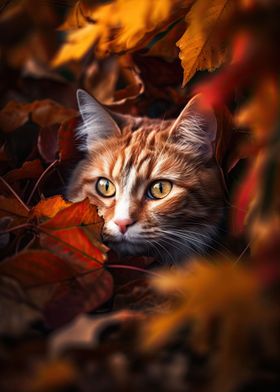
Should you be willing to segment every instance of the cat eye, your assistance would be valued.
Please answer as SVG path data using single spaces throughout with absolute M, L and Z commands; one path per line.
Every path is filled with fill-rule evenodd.
M 116 191 L 116 189 L 114 185 L 111 181 L 106 178 L 101 177 L 101 178 L 98 179 L 96 185 L 96 189 L 98 194 L 104 197 L 112 197 L 115 195 Z
M 172 184 L 170 181 L 166 180 L 160 180 L 152 183 L 149 187 L 147 193 L 148 197 L 152 199 L 161 199 L 167 196 L 170 192 L 172 188 Z

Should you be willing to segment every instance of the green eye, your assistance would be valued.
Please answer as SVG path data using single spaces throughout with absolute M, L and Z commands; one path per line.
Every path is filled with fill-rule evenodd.
M 149 198 L 154 199 L 161 199 L 167 196 L 170 192 L 172 188 L 172 184 L 170 181 L 164 180 L 160 180 L 151 184 L 149 188 L 147 193 Z
M 99 195 L 103 196 L 104 197 L 112 197 L 115 195 L 116 191 L 116 189 L 114 185 L 111 181 L 106 178 L 101 177 L 101 178 L 98 179 L 96 185 L 96 189 Z

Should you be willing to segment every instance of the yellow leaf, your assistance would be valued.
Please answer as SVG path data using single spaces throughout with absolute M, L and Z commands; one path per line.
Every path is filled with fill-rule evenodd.
M 219 35 L 220 28 L 232 11 L 234 6 L 234 1 L 230 0 L 197 0 L 186 17 L 186 21 L 188 26 L 184 34 L 176 44 L 180 49 L 180 57 L 184 71 L 184 75 L 183 86 L 187 83 L 198 70 L 207 70 L 211 71 L 220 66 L 226 59 L 226 46 L 222 41 L 220 33 Z
M 92 47 L 96 44 L 96 53 L 103 58 L 108 52 L 117 53 L 138 49 L 144 46 L 152 36 L 164 29 L 180 17 L 184 15 L 189 7 L 193 0 L 151 0 L 147 1 L 129 0 L 116 0 L 108 4 L 104 4 L 94 8 L 85 10 L 85 21 L 81 20 L 83 12 L 78 12 L 77 7 L 68 15 L 69 21 L 64 23 L 63 28 L 75 27 L 79 29 L 70 32 L 66 43 L 57 54 L 52 62 L 54 66 L 58 66 L 70 60 L 79 60 Z

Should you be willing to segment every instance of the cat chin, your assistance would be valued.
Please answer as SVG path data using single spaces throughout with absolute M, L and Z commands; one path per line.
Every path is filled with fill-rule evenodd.
M 105 241 L 106 245 L 111 249 L 121 256 L 148 256 L 148 251 L 143 244 L 136 244 L 131 242 L 125 241 L 118 241 L 120 242 L 112 241 Z

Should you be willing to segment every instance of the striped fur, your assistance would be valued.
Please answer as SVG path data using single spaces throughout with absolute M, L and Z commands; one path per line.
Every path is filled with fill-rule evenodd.
M 199 99 L 195 98 L 190 102 L 176 121 L 164 121 L 126 117 L 113 119 L 114 114 L 110 114 L 88 95 L 82 96 L 87 102 L 86 110 L 91 111 L 91 101 L 96 116 L 98 116 L 98 105 L 104 120 L 95 122 L 90 115 L 91 125 L 87 124 L 87 113 L 83 113 L 83 123 L 79 131 L 87 142 L 84 146 L 87 150 L 86 156 L 78 165 L 74 171 L 68 187 L 67 196 L 71 201 L 78 201 L 88 197 L 98 208 L 105 221 L 103 232 L 104 240 L 115 250 L 123 255 L 144 255 L 153 256 L 164 262 L 175 263 L 194 254 L 202 254 L 210 243 L 216 232 L 223 213 L 223 189 L 218 168 L 213 157 L 213 143 L 215 136 L 215 117 L 209 108 L 201 110 Z M 173 185 L 171 192 L 163 199 L 151 200 L 146 197 L 147 188 L 151 182 L 158 179 L 166 179 L 171 181 Z M 116 195 L 112 198 L 103 198 L 96 191 L 95 184 L 99 177 L 106 177 L 116 185 Z M 118 219 L 131 218 L 134 222 L 123 235 L 114 221 Z

